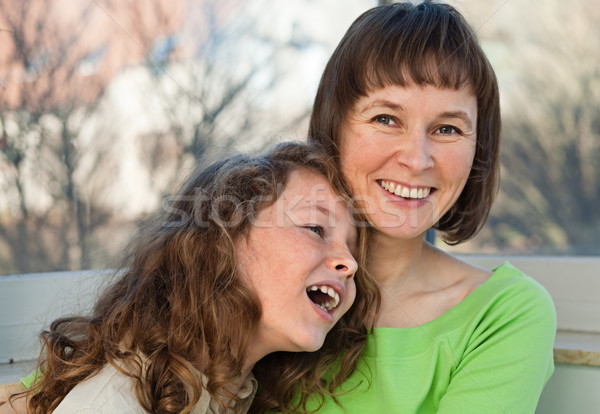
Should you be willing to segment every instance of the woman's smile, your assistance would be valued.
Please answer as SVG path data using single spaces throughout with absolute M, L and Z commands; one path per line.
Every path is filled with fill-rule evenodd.
M 432 189 L 431 187 L 413 187 L 400 184 L 392 181 L 384 180 L 378 180 L 379 185 L 391 194 L 393 194 L 404 199 L 423 199 L 429 196 Z

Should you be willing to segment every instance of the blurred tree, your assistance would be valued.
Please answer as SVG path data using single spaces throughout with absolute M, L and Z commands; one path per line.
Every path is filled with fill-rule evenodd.
M 67 0 L 0 0 L 0 149 L 2 153 L 0 183 L 4 196 L 0 201 L 0 272 L 5 273 L 75 269 L 106 265 L 106 256 L 100 264 L 91 254 L 99 245 L 105 254 L 107 244 L 116 245 L 122 229 L 115 229 L 116 220 L 122 216 L 114 187 L 125 176 L 145 174 L 150 179 L 141 179 L 157 194 L 172 192 L 174 184 L 195 164 L 230 151 L 260 148 L 267 130 L 275 137 L 308 115 L 306 109 L 289 108 L 289 117 L 281 120 L 272 115 L 272 108 L 264 103 L 265 91 L 273 87 L 285 71 L 278 58 L 304 46 L 301 37 L 276 38 L 258 28 L 258 18 L 264 11 L 264 1 L 214 0 L 192 1 L 149 0 L 144 2 L 88 1 L 73 3 Z M 127 158 L 136 160 L 127 171 L 121 166 L 123 142 L 129 140 Z M 134 205 L 134 196 L 122 202 Z M 128 190 L 121 182 L 121 193 Z M 131 128 L 132 123 L 145 128 Z
M 106 213 L 96 208 L 81 190 L 80 184 L 85 178 L 76 176 L 82 173 L 79 131 L 83 125 L 81 121 L 95 108 L 106 80 L 100 73 L 84 74 L 85 66 L 98 52 L 86 45 L 85 30 L 91 20 L 90 5 L 81 4 L 70 8 L 71 13 L 65 15 L 52 0 L 26 0 L 20 1 L 0 0 L 1 42 L 3 46 L 0 55 L 0 73 L 2 88 L 0 99 L 0 143 L 3 193 L 13 214 L 0 216 L 0 237 L 4 243 L 0 264 L 5 272 L 25 272 L 42 269 L 53 270 L 71 266 L 82 267 L 86 265 L 88 252 L 87 243 L 89 233 L 105 219 Z M 103 162 L 103 149 L 99 148 L 87 161 L 88 165 L 95 166 Z M 87 172 L 93 175 L 95 167 Z
M 514 75 L 506 101 L 503 128 L 503 174 L 500 198 L 489 222 L 487 233 L 501 249 L 535 252 L 555 252 L 585 254 L 600 254 L 600 53 L 600 10 L 591 8 L 582 0 L 566 3 L 555 0 L 549 0 L 541 4 L 529 5 L 535 9 L 535 13 L 520 9 L 521 20 L 514 25 L 513 39 L 520 39 L 511 48 L 512 64 Z M 530 23 L 524 18 L 535 18 Z
M 171 193 L 173 185 L 191 165 L 209 162 L 233 151 L 257 150 L 277 140 L 278 136 L 297 127 L 298 123 L 308 117 L 308 108 L 290 107 L 286 118 L 274 117 L 272 109 L 263 103 L 267 91 L 274 89 L 285 75 L 286 66 L 276 64 L 280 58 L 291 60 L 289 55 L 304 45 L 296 38 L 276 38 L 260 30 L 260 22 L 263 16 L 261 7 L 269 7 L 265 1 L 244 2 L 238 0 L 185 2 L 184 21 L 179 31 L 163 37 L 151 37 L 152 32 L 141 19 L 132 24 L 133 30 L 145 44 L 145 60 L 157 100 L 146 102 L 150 105 L 158 104 L 166 118 L 167 129 L 162 132 L 158 131 L 143 137 L 142 150 L 157 190 Z M 156 167 L 169 164 L 169 171 Z M 137 14 L 133 5 L 132 16 Z

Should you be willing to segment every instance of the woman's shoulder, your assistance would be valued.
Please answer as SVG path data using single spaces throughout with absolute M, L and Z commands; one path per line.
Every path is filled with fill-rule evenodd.
M 488 290 L 497 291 L 499 295 L 505 296 L 509 295 L 521 301 L 529 301 L 533 300 L 554 307 L 551 296 L 545 288 L 538 282 L 508 262 L 505 262 L 493 269 L 493 273 L 488 282 L 489 284 Z
M 489 270 L 478 267 L 459 259 L 454 256 L 444 253 L 441 261 L 446 269 L 452 269 L 447 273 L 452 273 L 456 279 L 456 283 L 461 286 L 465 298 L 471 297 L 489 302 L 494 297 L 498 300 L 503 299 L 516 302 L 527 302 L 532 300 L 553 307 L 552 299 L 547 291 L 541 284 L 506 261 Z
M 443 289 L 441 289 L 447 297 L 454 297 L 454 305 L 457 305 L 483 285 L 493 276 L 492 272 L 472 265 L 454 256 L 434 247 L 432 253 L 431 260 L 433 271 L 442 282 Z
M 550 329 L 554 329 L 556 318 L 555 308 L 551 297 L 543 286 L 508 262 L 503 263 L 491 270 L 482 269 L 456 259 L 452 268 L 459 276 L 459 283 L 463 284 L 462 293 L 465 297 L 449 312 L 452 317 L 464 320 L 476 320 L 478 324 L 483 320 L 492 321 L 496 324 L 502 321 L 522 319 L 528 319 L 535 320 Z
M 475 318 L 480 318 L 478 322 L 480 327 L 491 326 L 497 327 L 502 326 L 525 326 L 536 331 L 554 333 L 556 326 L 556 314 L 553 300 L 545 288 L 536 281 L 509 263 L 505 262 L 493 270 L 491 275 L 483 284 L 473 291 L 465 301 L 465 311 L 473 314 Z

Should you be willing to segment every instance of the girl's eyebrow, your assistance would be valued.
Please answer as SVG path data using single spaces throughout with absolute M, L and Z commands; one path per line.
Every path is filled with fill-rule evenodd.
M 326 215 L 330 215 L 331 212 L 329 208 L 325 206 L 320 203 L 309 203 L 311 204 L 306 204 L 300 207 L 299 206 L 299 210 L 304 210 L 311 209 L 309 210 L 315 209 Z

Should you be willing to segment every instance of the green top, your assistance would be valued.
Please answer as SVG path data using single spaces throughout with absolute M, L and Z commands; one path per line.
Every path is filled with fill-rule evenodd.
M 456 306 L 436 319 L 418 327 L 403 329 L 377 327 L 369 337 L 357 370 L 339 391 L 348 393 L 337 397 L 344 410 L 329 397 L 318 412 L 324 413 L 453 414 L 533 413 L 542 390 L 553 371 L 553 343 L 556 326 L 556 317 L 553 302 L 543 287 L 507 262 L 496 269 L 490 278 Z M 312 409 L 318 407 L 319 399 L 313 398 L 307 408 Z
M 20 381 L 23 386 L 25 389 L 29 389 L 35 385 L 42 378 L 37 378 L 39 370 L 38 372 L 37 370 L 30 373 L 26 376 L 22 378 L 21 379 Z

